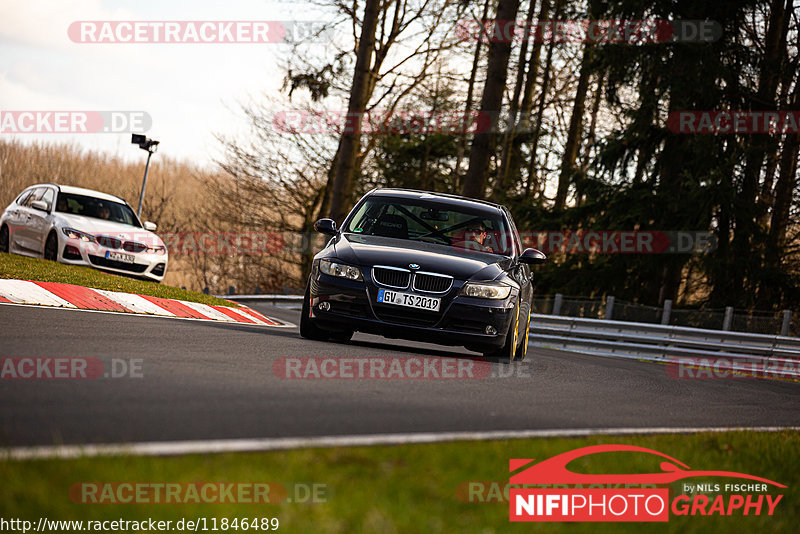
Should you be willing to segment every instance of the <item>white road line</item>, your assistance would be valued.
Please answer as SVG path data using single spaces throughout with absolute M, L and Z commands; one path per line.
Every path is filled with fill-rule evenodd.
M 427 433 L 389 434 L 287 438 L 263 438 L 216 440 L 148 442 L 135 443 L 16 447 L 0 449 L 0 460 L 19 460 L 133 455 L 138 456 L 164 456 L 242 452 L 253 452 L 308 448 L 347 447 L 414 444 L 460 441 L 476 441 L 545 438 L 571 438 L 601 435 L 618 436 L 665 434 L 688 434 L 706 432 L 716 433 L 734 431 L 771 432 L 800 431 L 800 426 L 768 427 L 684 427 L 570 429 Z
M 172 313 L 158 306 L 138 295 L 97 289 L 93 290 L 106 296 L 112 300 L 129 309 L 135 313 L 168 316 L 175 316 Z
M 34 283 L 29 281 L 10 279 L 0 279 L 0 296 L 16 303 L 75 308 L 76 306 Z

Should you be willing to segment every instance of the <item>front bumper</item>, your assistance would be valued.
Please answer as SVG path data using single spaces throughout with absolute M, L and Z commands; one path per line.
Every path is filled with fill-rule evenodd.
M 462 346 L 482 353 L 499 349 L 504 345 L 515 310 L 518 293 L 515 289 L 504 301 L 457 296 L 464 282 L 456 280 L 448 293 L 435 295 L 408 290 L 404 291 L 429 297 L 433 296 L 441 298 L 440 312 L 431 312 L 376 302 L 379 286 L 368 278 L 363 282 L 326 275 L 318 271 L 311 276 L 309 317 L 320 328 L 333 331 L 350 330 L 380 335 L 387 337 L 429 342 L 445 345 Z M 486 334 L 487 325 L 493 327 L 496 334 Z M 327 311 L 320 309 L 321 302 L 327 302 L 329 307 Z
M 60 241 L 58 260 L 62 263 L 92 267 L 106 272 L 161 282 L 165 275 L 168 263 L 168 254 L 159 254 L 143 252 L 135 253 L 110 249 L 94 243 L 88 244 L 77 239 L 65 237 Z M 134 263 L 127 263 L 106 258 L 106 252 L 123 252 L 135 257 Z

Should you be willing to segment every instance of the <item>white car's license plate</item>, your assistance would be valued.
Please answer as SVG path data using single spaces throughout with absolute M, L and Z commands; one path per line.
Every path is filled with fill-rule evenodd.
M 439 311 L 440 302 L 440 298 L 427 297 L 410 293 L 397 292 L 383 289 L 379 289 L 377 301 L 381 303 L 390 304 L 432 311 Z
M 106 258 L 110 260 L 118 261 L 126 263 L 134 263 L 135 259 L 134 255 L 115 252 L 107 251 L 106 254 Z

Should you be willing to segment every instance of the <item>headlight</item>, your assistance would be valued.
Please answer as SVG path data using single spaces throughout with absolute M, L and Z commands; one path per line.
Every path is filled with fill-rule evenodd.
M 488 283 L 468 282 L 461 288 L 460 295 L 477 298 L 494 299 L 505 299 L 510 294 L 511 286 L 499 283 Z
M 156 246 L 152 247 L 148 247 L 147 249 L 147 253 L 153 254 L 157 254 L 162 255 L 166 253 L 166 247 L 164 246 Z
M 320 261 L 320 270 L 325 274 L 359 281 L 363 281 L 363 277 L 361 271 L 356 267 L 331 261 L 331 260 L 324 259 Z
M 94 236 L 69 228 L 62 228 L 62 232 L 68 237 L 72 239 L 78 239 L 82 241 L 89 242 L 94 241 Z

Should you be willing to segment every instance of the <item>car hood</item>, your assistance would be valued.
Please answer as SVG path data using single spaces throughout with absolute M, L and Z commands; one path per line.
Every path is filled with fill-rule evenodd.
M 510 267 L 512 261 L 509 257 L 486 253 L 461 250 L 445 245 L 376 236 L 349 234 L 341 234 L 333 242 L 336 257 L 344 262 L 370 267 L 374 265 L 384 265 L 409 269 L 409 264 L 419 264 L 419 270 L 451 275 L 460 280 L 494 280 Z
M 157 235 L 143 228 L 111 221 L 71 214 L 58 213 L 56 217 L 60 220 L 64 227 L 68 227 L 88 234 L 110 236 L 128 240 L 140 242 L 149 245 L 164 245 Z

